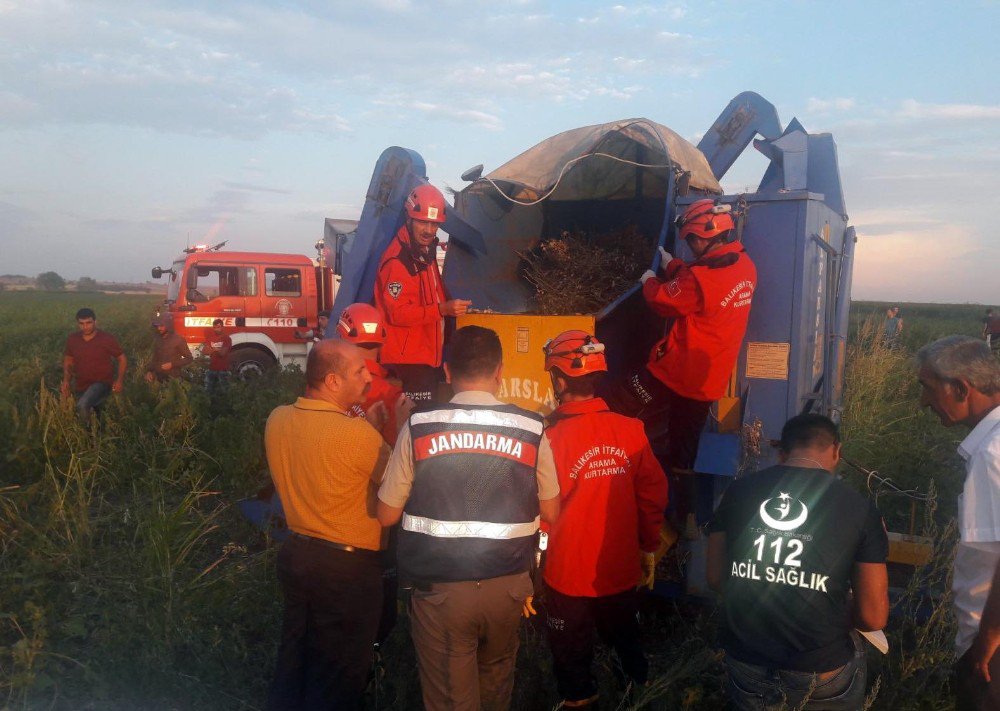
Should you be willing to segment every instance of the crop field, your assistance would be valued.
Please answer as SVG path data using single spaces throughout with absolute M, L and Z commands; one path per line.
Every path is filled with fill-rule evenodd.
M 281 596 L 274 572 L 275 545 L 241 518 L 234 502 L 255 494 L 267 480 L 262 445 L 263 424 L 273 406 L 292 401 L 303 385 L 300 372 L 272 373 L 252 383 L 233 383 L 225 398 L 211 401 L 196 381 L 147 386 L 140 374 L 152 340 L 148 322 L 156 297 L 0 292 L 0 616 L 0 709 L 262 709 L 280 631 Z M 870 709 L 947 709 L 953 628 L 948 571 L 954 540 L 955 499 L 961 485 L 961 465 L 954 449 L 964 432 L 943 429 L 932 415 L 919 411 L 911 354 L 930 339 L 951 333 L 979 334 L 982 306 L 900 304 L 905 326 L 900 349 L 883 348 L 880 332 L 884 304 L 854 304 L 843 431 L 847 458 L 906 487 L 937 493 L 930 506 L 882 492 L 877 500 L 890 530 L 928 535 L 938 544 L 934 560 L 903 580 L 888 633 L 892 649 L 885 658 L 869 647 Z M 726 703 L 720 654 L 712 646 L 716 617 L 711 604 L 646 600 L 644 617 L 652 683 L 624 699 L 606 654 L 598 658 L 607 708 L 719 709 Z M 94 307 L 100 327 L 119 336 L 130 363 L 125 391 L 111 400 L 99 430 L 82 427 L 59 397 L 62 346 L 77 307 Z M 403 616 L 384 648 L 384 675 L 366 700 L 368 708 L 420 708 L 414 660 Z M 514 698 L 514 709 L 552 709 L 558 702 L 541 624 L 525 624 Z M 867 477 L 845 467 L 842 474 L 862 491 Z

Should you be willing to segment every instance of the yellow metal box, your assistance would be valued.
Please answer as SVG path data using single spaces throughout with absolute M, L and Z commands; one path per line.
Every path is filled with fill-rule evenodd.
M 498 334 L 502 345 L 504 358 L 503 383 L 498 397 L 502 400 L 544 414 L 551 412 L 556 407 L 549 377 L 544 368 L 544 358 L 542 347 L 547 340 L 566 330 L 579 329 L 594 334 L 595 317 L 586 315 L 555 315 L 482 313 L 484 314 L 466 314 L 457 318 L 457 327 L 474 325 L 492 329 Z

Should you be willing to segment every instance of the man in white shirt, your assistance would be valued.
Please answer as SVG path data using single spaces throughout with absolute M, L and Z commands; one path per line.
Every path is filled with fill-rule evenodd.
M 959 659 L 956 669 L 956 709 L 994 710 L 1000 708 L 1000 616 L 1000 364 L 983 341 L 965 336 L 948 336 L 924 347 L 917 354 L 918 378 L 922 386 L 921 405 L 932 409 L 947 428 L 960 423 L 972 429 L 957 450 L 965 461 L 966 479 L 958 503 L 960 541 L 956 553 L 953 588 L 958 629 L 955 649 Z

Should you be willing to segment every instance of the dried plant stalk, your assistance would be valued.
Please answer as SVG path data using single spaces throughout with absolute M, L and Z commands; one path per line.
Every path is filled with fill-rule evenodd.
M 596 234 L 563 231 L 559 237 L 543 239 L 536 248 L 528 252 L 522 252 L 522 276 L 536 289 L 532 310 L 537 313 L 557 315 L 588 314 L 598 311 L 626 291 L 650 264 L 652 247 L 649 240 L 632 224 L 618 231 Z

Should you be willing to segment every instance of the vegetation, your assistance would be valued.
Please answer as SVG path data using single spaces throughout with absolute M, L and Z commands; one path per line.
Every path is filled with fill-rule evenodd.
M 66 280 L 57 273 L 53 271 L 47 271 L 39 274 L 36 278 L 36 285 L 38 289 L 49 291 L 60 291 L 66 288 Z
M 98 290 L 99 286 L 96 280 L 88 276 L 81 276 L 76 283 L 76 292 L 92 292 Z
M 648 264 L 649 242 L 634 225 L 618 231 L 601 234 L 577 232 L 563 232 L 557 237 L 543 240 L 535 249 L 521 254 L 523 277 L 536 289 L 532 310 L 537 313 L 570 315 L 595 313 L 616 299 L 635 283 Z
M 234 502 L 253 494 L 266 482 L 261 437 L 265 417 L 275 405 L 293 400 L 302 385 L 300 372 L 276 372 L 250 385 L 234 382 L 225 398 L 212 402 L 195 381 L 149 386 L 141 381 L 141 363 L 150 345 L 148 318 L 156 301 L 154 297 L 8 292 L 0 295 L 0 354 L 5 365 L 0 384 L 0 709 L 255 709 L 263 705 L 280 627 L 281 595 L 274 574 L 274 546 L 240 517 Z M 893 648 L 885 658 L 870 650 L 870 679 L 877 680 L 872 709 L 948 709 L 947 685 L 953 630 L 948 579 L 960 465 L 953 449 L 962 433 L 941 428 L 932 416 L 919 412 L 909 358 L 924 339 L 950 332 L 978 333 L 981 308 L 904 305 L 903 349 L 886 350 L 879 336 L 883 304 L 860 304 L 855 307 L 844 427 L 847 457 L 908 487 L 938 491 L 936 507 L 917 507 L 914 528 L 937 541 L 938 555 L 903 585 L 888 634 Z M 716 619 L 711 605 L 648 600 L 645 617 L 653 680 L 620 708 L 717 709 L 725 703 L 721 656 L 711 648 Z M 131 364 L 125 391 L 111 401 L 100 428 L 83 428 L 57 396 L 62 346 L 78 306 L 95 308 L 99 326 L 119 336 Z M 558 702 L 541 625 L 536 620 L 525 628 L 515 693 L 514 709 L 552 709 Z M 387 675 L 379 688 L 381 708 L 420 708 L 415 667 L 404 616 L 385 646 Z M 912 511 L 907 500 L 882 493 L 878 499 L 891 530 L 910 531 Z M 605 693 L 614 707 L 624 691 L 615 684 L 610 657 L 599 657 Z M 844 470 L 859 489 L 867 486 L 864 475 Z

